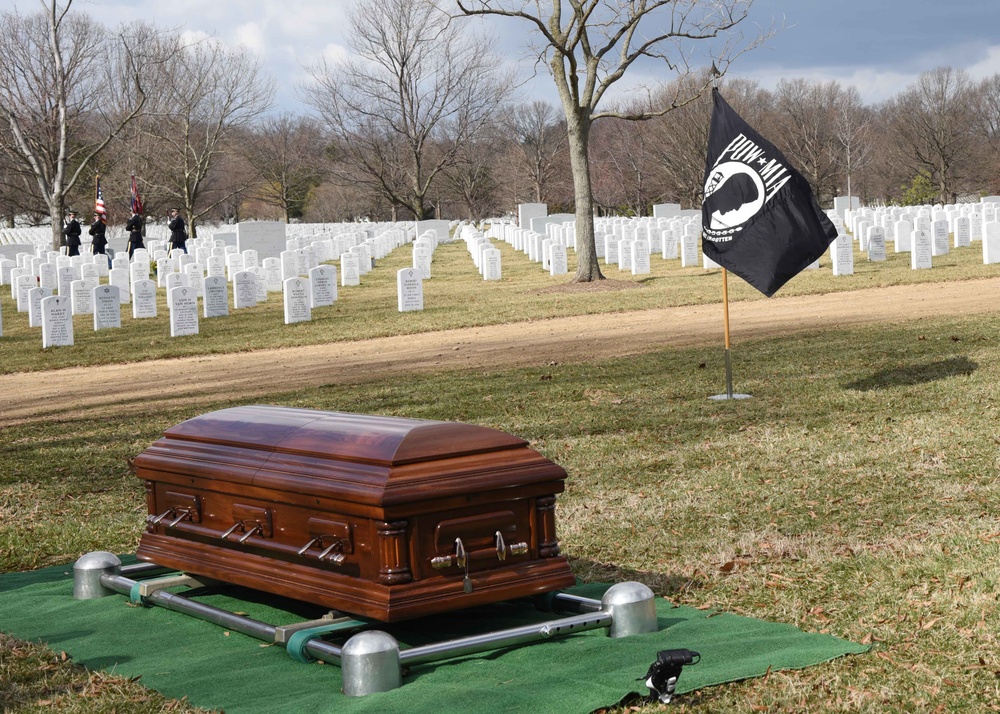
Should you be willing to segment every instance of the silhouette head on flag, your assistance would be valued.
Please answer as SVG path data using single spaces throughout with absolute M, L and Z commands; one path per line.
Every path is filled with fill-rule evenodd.
M 822 255 L 837 236 L 836 229 L 820 208 L 807 182 L 777 149 L 744 121 L 722 98 L 717 89 L 713 89 L 713 107 L 706 164 L 702 210 L 703 252 L 710 259 L 739 276 L 769 297 L 789 280 Z

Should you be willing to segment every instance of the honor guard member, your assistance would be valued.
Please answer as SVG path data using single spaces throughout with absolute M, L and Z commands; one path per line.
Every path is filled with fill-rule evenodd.
M 106 254 L 107 239 L 106 238 L 106 225 L 101 219 L 99 213 L 94 213 L 94 221 L 90 226 L 88 232 L 92 239 L 93 254 Z
M 170 220 L 167 227 L 171 230 L 170 241 L 170 247 L 173 249 L 180 249 L 186 253 L 186 241 L 188 236 L 184 219 L 181 217 L 177 208 L 172 208 L 169 212 L 169 216 Z
M 63 230 L 68 256 L 76 256 L 80 254 L 79 251 L 81 245 L 81 241 L 80 237 L 82 233 L 81 227 L 79 223 L 76 219 L 76 212 L 71 210 L 67 215 L 67 220 Z
M 132 216 L 127 222 L 125 227 L 128 232 L 127 251 L 130 261 L 135 250 L 144 248 L 142 232 L 143 226 L 143 220 L 140 214 L 133 212 Z

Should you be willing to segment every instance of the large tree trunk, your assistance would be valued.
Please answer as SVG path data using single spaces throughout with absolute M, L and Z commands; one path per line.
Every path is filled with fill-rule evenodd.
M 64 209 L 62 197 L 54 197 L 50 196 L 48 204 L 52 233 L 52 242 L 51 246 L 53 251 L 59 251 L 62 238 L 62 234 L 64 215 Z
M 595 240 L 593 212 L 593 204 L 589 158 L 589 142 L 590 120 L 577 114 L 567 123 L 569 152 L 575 191 L 575 224 L 578 266 L 572 282 L 588 282 L 605 279 L 598 264 Z

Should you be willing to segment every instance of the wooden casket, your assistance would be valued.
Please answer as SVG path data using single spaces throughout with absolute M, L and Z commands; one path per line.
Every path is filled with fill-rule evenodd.
M 503 432 L 467 424 L 264 406 L 246 406 L 211 412 L 177 424 L 131 462 L 134 473 L 145 482 L 149 516 L 137 553 L 139 558 L 183 571 L 327 606 L 343 612 L 387 622 L 552 591 L 575 584 L 565 557 L 560 556 L 555 530 L 555 495 L 564 491 L 565 470 L 528 447 L 526 441 Z

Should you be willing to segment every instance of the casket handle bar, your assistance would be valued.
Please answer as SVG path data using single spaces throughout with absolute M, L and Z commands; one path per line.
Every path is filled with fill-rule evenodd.
M 243 521 L 237 521 L 236 523 L 220 536 L 220 539 L 227 540 L 229 536 L 239 529 L 244 529 L 245 525 Z
M 155 526 L 168 517 L 177 516 L 171 521 L 165 525 L 171 528 L 175 527 L 181 522 L 186 519 L 194 520 L 190 510 L 186 508 L 177 509 L 173 507 L 154 517 L 148 517 L 147 519 L 150 524 Z
M 443 556 L 436 556 L 431 559 L 431 566 L 436 569 L 444 569 L 455 565 L 461 568 L 465 568 L 471 559 L 470 553 L 466 550 L 461 538 L 455 538 L 455 553 Z M 503 561 L 510 555 L 515 556 L 528 554 L 529 550 L 528 542 L 518 542 L 507 545 L 499 529 L 494 536 L 495 549 L 498 560 Z M 485 551 L 474 551 L 479 554 Z
M 246 531 L 244 535 L 237 541 L 241 544 L 245 543 L 251 536 L 258 533 L 263 534 L 263 529 L 261 524 L 257 523 L 252 526 L 250 530 Z
M 326 560 L 335 565 L 340 565 L 345 562 L 346 558 L 343 552 L 345 544 L 350 542 L 343 539 L 338 539 L 333 544 L 328 546 L 317 556 L 318 560 L 322 561 Z M 315 545 L 322 547 L 324 536 L 320 535 L 312 539 L 296 552 L 301 556 L 305 556 L 308 550 Z

